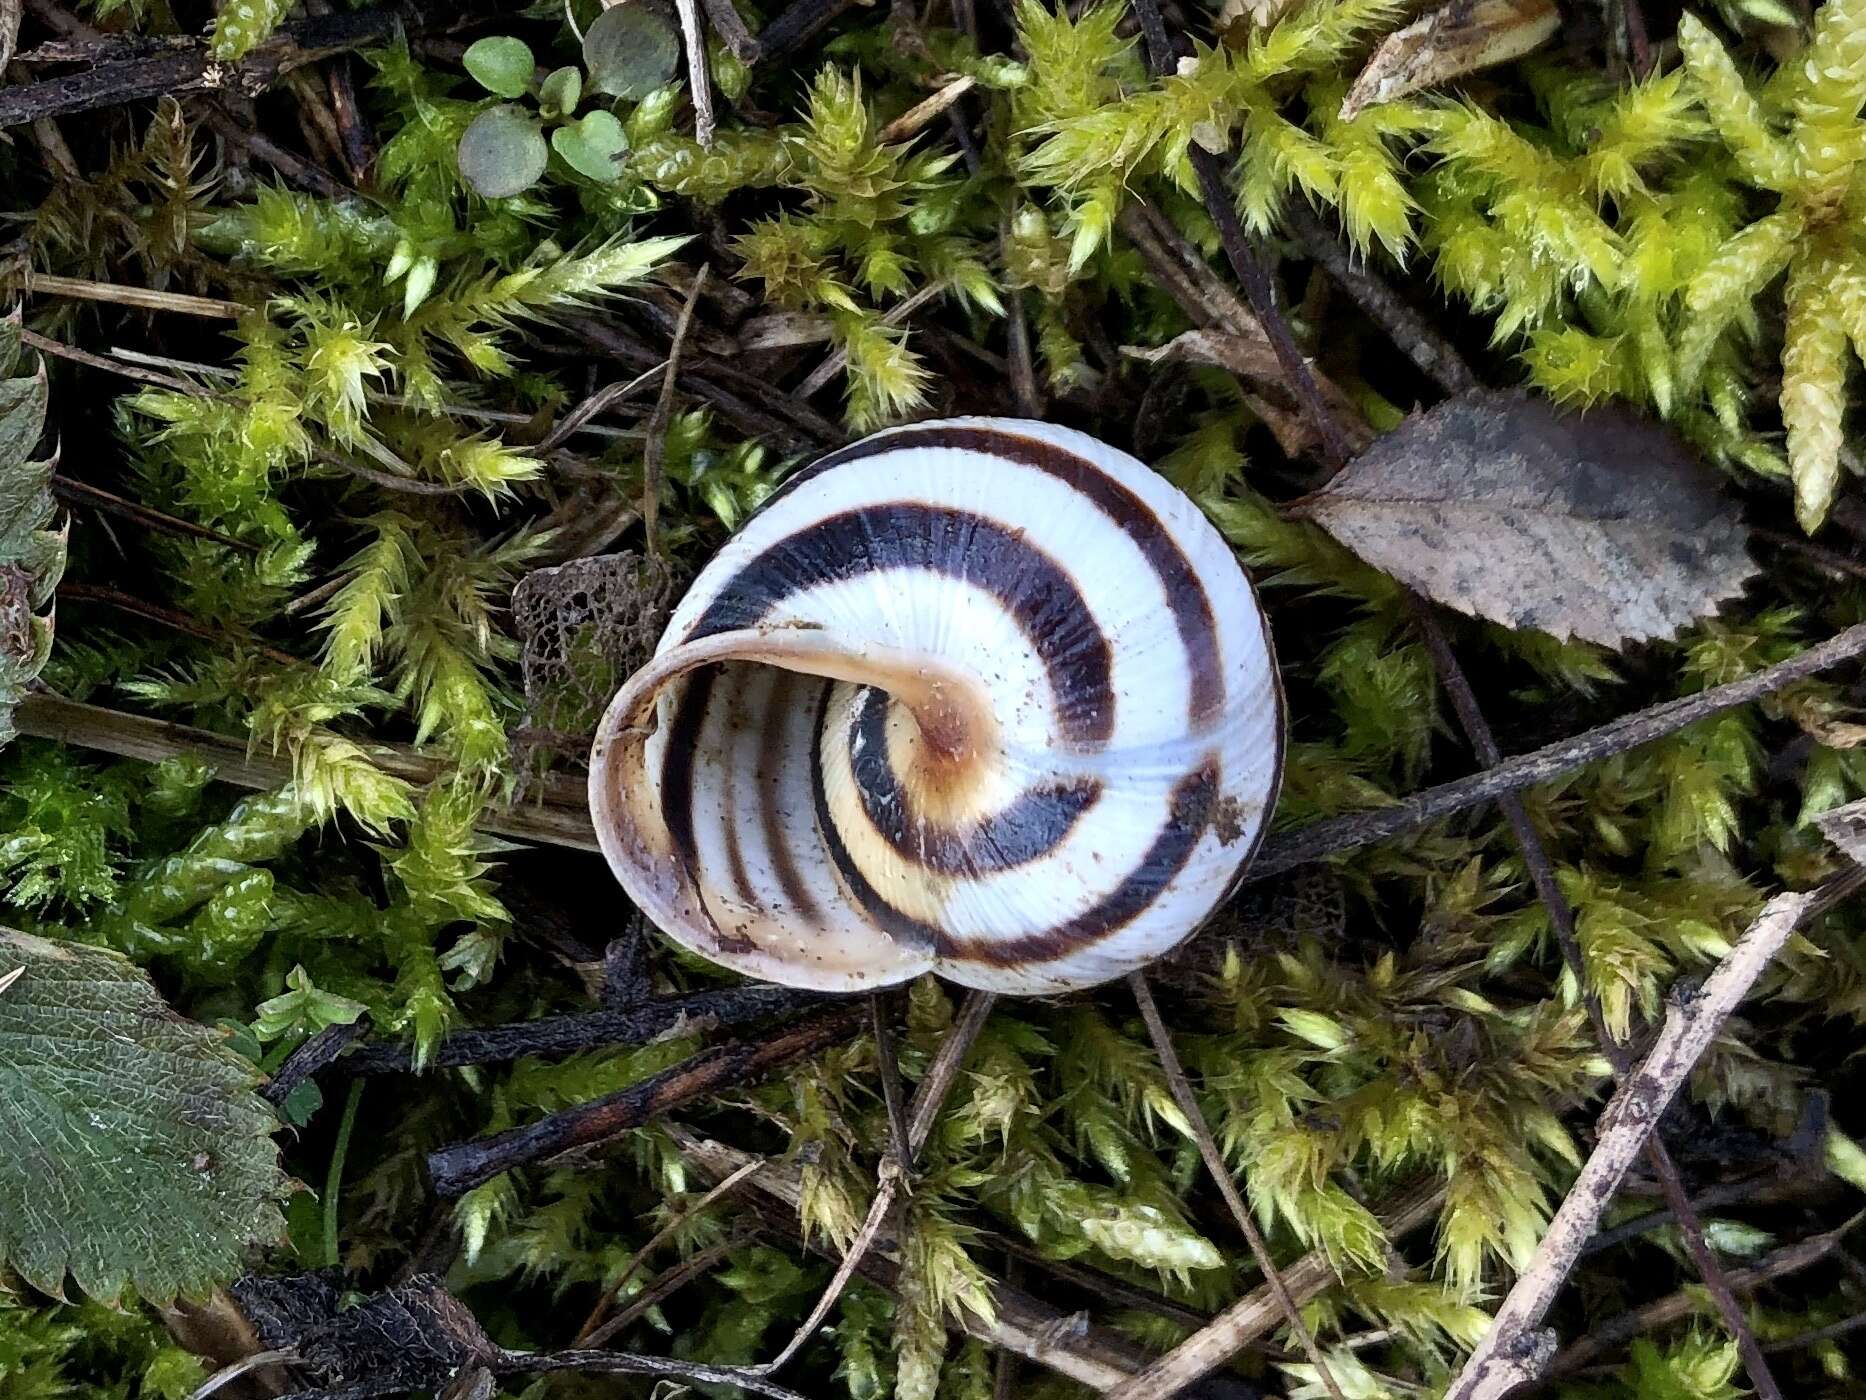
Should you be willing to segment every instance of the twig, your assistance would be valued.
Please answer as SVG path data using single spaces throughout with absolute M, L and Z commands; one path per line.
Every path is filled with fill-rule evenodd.
M 1781 1352 L 1801 1349 L 1850 1334 L 1866 1326 L 1866 1313 L 1857 1313 L 1849 1317 L 1825 1326 L 1809 1330 L 1781 1340 L 1769 1343 L 1765 1349 L 1770 1352 Z
M 1203 1161 L 1249 1245 L 1281 1311 L 1322 1384 L 1333 1400 L 1345 1399 L 1261 1233 L 1250 1210 L 1240 1194 L 1207 1123 L 1142 971 L 1131 973 L 1128 982 L 1140 1010 L 1175 1101 L 1192 1128 Z
M 49 693 L 32 693 L 23 698 L 14 715 L 19 733 L 149 762 L 184 754 L 210 764 L 217 779 L 250 789 L 274 791 L 292 780 L 293 772 L 289 759 L 249 750 L 246 742 L 202 729 L 74 701 Z M 559 782 L 537 788 L 538 800 L 489 810 L 481 825 L 488 832 L 582 850 L 598 851 L 581 783 Z M 444 766 L 404 748 L 377 744 L 368 751 L 376 768 L 423 787 L 444 776 Z
M 759 63 L 773 66 L 787 59 L 842 13 L 856 4 L 859 0 L 795 0 L 767 23 L 757 36 Z
M 883 127 L 878 136 L 879 143 L 886 144 L 900 142 L 916 134 L 930 121 L 944 112 L 976 85 L 976 78 L 966 75 L 952 80 Z
M 1348 459 L 1349 447 L 1278 305 L 1269 268 L 1260 250 L 1248 240 L 1240 223 L 1219 157 L 1193 142 L 1187 152 L 1200 186 L 1203 201 L 1254 315 L 1268 335 L 1291 393 L 1319 437 L 1328 466 L 1338 467 Z M 1165 78 L 1175 69 L 1175 48 L 1165 28 L 1158 0 L 1134 0 L 1134 9 L 1145 37 L 1150 67 L 1156 77 Z
M 1590 984 L 1575 927 L 1574 912 L 1556 876 L 1555 869 L 1520 797 L 1511 793 L 1501 804 L 1541 901 L 1547 912 L 1565 963 L 1574 978 L 1596 1036 L 1623 1089 L 1633 1066 L 1628 1051 L 1613 1035 Z M 1661 1141 L 1652 1137 L 1643 1146 L 1668 1204 L 1679 1220 L 1686 1248 L 1736 1342 L 1746 1370 L 1762 1400 L 1781 1400 L 1766 1360 L 1712 1250 L 1677 1169 Z M 1494 766 L 1501 756 L 1493 734 L 1429 604 L 1415 596 L 1410 600 L 1434 665 L 1474 750 L 1487 766 Z M 1540 1343 L 1529 1345 L 1525 1335 L 1507 1349 L 1506 1369 L 1544 1355 Z
M 115 588 L 74 582 L 61 582 L 56 593 L 63 601 L 91 603 L 111 607 L 222 648 L 236 643 L 249 646 L 281 667 L 295 667 L 305 664 L 300 658 L 247 637 L 236 637 L 207 625 L 188 615 L 150 600 Z
M 653 412 L 648 422 L 644 453 L 644 474 L 641 512 L 647 553 L 651 558 L 659 555 L 658 512 L 667 432 L 684 349 L 708 273 L 708 266 L 703 264 L 697 272 L 675 328 L 663 371 L 660 389 Z
M 294 1090 L 333 1063 L 369 1030 L 369 1017 L 365 1012 L 352 1022 L 327 1026 L 309 1038 L 289 1055 L 260 1090 L 261 1095 L 276 1108 L 282 1105 Z
M 1449 394 L 1477 387 L 1479 381 L 1459 352 L 1426 318 L 1366 266 L 1356 266 L 1343 242 L 1301 200 L 1290 200 L 1283 209 L 1282 220 L 1307 253 L 1426 375 Z
M 168 44 L 154 51 L 96 63 L 85 72 L 0 89 L 0 127 L 191 91 L 232 90 L 255 96 L 287 72 L 336 54 L 386 41 L 398 28 L 419 26 L 424 16 L 408 8 L 389 6 L 288 23 L 236 65 L 213 59 L 205 40 Z
M 751 436 L 763 438 L 786 451 L 816 451 L 844 440 L 840 428 L 792 395 L 782 393 L 756 377 L 718 362 L 709 361 L 685 370 L 681 376 L 690 391 L 713 406 L 721 418 Z M 640 370 L 665 363 L 663 354 L 648 347 L 620 325 L 587 316 L 565 316 L 561 323 L 594 347 Z M 748 400 L 748 395 L 759 398 L 763 407 Z
M 839 347 L 833 351 L 810 372 L 794 392 L 799 399 L 808 399 L 825 387 L 847 364 L 848 350 Z M 933 282 L 923 287 L 888 309 L 880 318 L 882 325 L 899 326 L 918 309 L 946 290 L 944 282 Z
M 1540 1324 L 1632 1162 L 1641 1154 L 1671 1100 L 1731 1014 L 1803 918 L 1814 895 L 1799 893 L 1775 896 L 1695 993 L 1670 1005 L 1657 1039 L 1637 1073 L 1624 1080 L 1600 1117 L 1597 1145 L 1550 1223 L 1532 1259 L 1497 1312 L 1489 1332 L 1468 1360 L 1447 1394 L 1447 1400 L 1495 1400 L 1528 1378 L 1516 1356 L 1520 1342 Z
M 1171 1395 L 1224 1364 L 1284 1319 L 1283 1306 L 1272 1283 L 1267 1282 L 1248 1293 L 1158 1361 L 1107 1394 L 1109 1400 L 1148 1400 Z M 1426 1182 L 1401 1197 L 1379 1216 L 1384 1235 L 1393 1241 L 1426 1223 L 1435 1215 L 1445 1196 L 1444 1185 Z M 1313 1250 L 1282 1270 L 1281 1280 L 1293 1299 L 1304 1304 L 1339 1281 L 1335 1268 L 1324 1249 Z
M 1035 367 L 1032 344 L 1023 289 L 1011 287 L 1006 303 L 1008 360 L 1014 399 L 1019 413 L 1032 418 L 1040 417 L 1044 409 L 1043 397 Z M 1011 226 L 1008 217 L 1001 221 L 999 239 L 1001 260 L 1009 261 Z
M 697 0 L 674 0 L 683 36 L 689 80 L 690 97 L 695 111 L 695 139 L 702 148 L 710 148 L 713 142 L 715 121 L 709 66 Z
M 877 1188 L 865 1218 L 830 1281 L 807 1317 L 773 1361 L 757 1368 L 763 1374 L 775 1373 L 797 1354 L 828 1315 L 888 1219 L 911 1170 L 913 1155 L 900 1087 L 900 1077 L 892 1030 L 887 1018 L 885 993 L 874 993 L 867 998 L 871 1031 L 876 1043 L 878 1065 L 889 1122 L 889 1149 L 878 1166 Z
M 355 81 L 354 60 L 347 55 L 335 58 L 325 66 L 325 75 L 331 110 L 338 126 L 340 151 L 346 171 L 352 183 L 361 186 L 369 182 L 377 151 L 376 139 L 359 101 Z M 316 0 L 308 9 L 311 13 L 321 14 L 330 13 L 330 0 Z
M 65 297 L 127 306 L 145 310 L 170 312 L 208 318 L 237 319 L 248 311 L 241 304 L 220 299 L 27 271 L 23 278 L 23 289 L 27 294 Z
M 222 137 L 270 166 L 292 183 L 318 196 L 332 199 L 355 198 L 357 192 L 342 183 L 317 166 L 299 157 L 262 134 L 242 124 L 215 101 L 202 104 L 208 125 Z
M 642 372 L 631 379 L 612 382 L 589 396 L 561 419 L 538 445 L 537 450 L 541 453 L 560 447 L 568 438 L 585 429 L 595 417 L 666 374 L 667 362 L 662 363 Z
M 600 1326 L 591 1338 L 578 1338 L 578 1346 L 599 1346 L 625 1329 L 649 1309 L 712 1268 L 746 1243 L 751 1232 L 735 1232 L 731 1237 L 698 1252 L 657 1276 L 618 1313 Z M 721 1183 L 709 1196 L 719 1191 L 726 1183 Z M 754 1168 L 764 1165 L 760 1162 L 749 1164 Z
M 889 1127 L 889 1150 L 903 1169 L 910 1168 L 917 1153 L 913 1147 L 903 1099 L 897 1051 L 893 1030 L 887 1015 L 888 996 L 884 991 L 869 995 L 870 1028 L 876 1044 L 877 1061 Z
M 761 48 L 758 40 L 746 27 L 731 0 L 701 0 L 710 24 L 730 52 L 738 59 L 749 66 L 757 63 L 761 55 Z
M 552 1114 L 529 1125 L 443 1147 L 427 1155 L 428 1173 L 437 1195 L 450 1200 L 510 1169 L 600 1143 L 681 1105 L 731 1086 L 744 1084 L 855 1034 L 862 1020 L 860 1007 L 843 1007 L 783 1028 L 760 1040 L 715 1046 L 614 1094 Z
M 320 445 L 312 444 L 312 453 L 319 461 L 391 491 L 425 497 L 466 495 L 472 488 L 464 484 L 438 483 L 400 475 L 348 458 Z
M 1204 202 L 1251 307 L 1270 338 L 1291 393 L 1319 437 L 1325 462 L 1337 468 L 1351 456 L 1349 446 L 1278 304 L 1270 270 L 1259 250 L 1246 239 L 1220 161 L 1194 142 L 1188 154 L 1200 184 Z M 1152 5 L 1154 0 L 1134 0 L 1138 9 Z
M 797 1354 L 822 1323 L 873 1246 L 892 1209 L 905 1177 L 905 1168 L 891 1152 L 883 1158 L 879 1168 L 876 1192 L 865 1217 L 831 1279 L 809 1314 L 774 1360 L 754 1368 L 760 1374 L 775 1373 Z
M 1143 1369 L 1149 1357 L 1124 1338 L 1098 1328 L 1023 1291 L 994 1280 L 989 1285 L 996 1315 L 988 1320 L 965 1309 L 950 1317 L 959 1330 L 992 1346 L 1003 1348 L 1100 1392 L 1107 1390 Z M 668 1124 L 668 1130 L 690 1164 L 709 1177 L 719 1178 L 749 1159 L 749 1155 L 722 1143 L 702 1138 L 678 1124 Z M 783 1215 L 771 1219 L 771 1225 L 797 1240 L 796 1214 L 801 1196 L 801 1182 L 793 1165 L 773 1163 L 770 1170 L 756 1176 L 752 1188 L 784 1205 Z M 857 1272 L 886 1291 L 894 1288 L 899 1269 L 881 1248 L 868 1252 Z
M 704 1384 L 732 1386 L 774 1400 L 805 1400 L 794 1391 L 766 1380 L 745 1368 L 725 1367 L 603 1350 L 571 1350 L 544 1354 L 504 1352 L 497 1370 L 501 1375 L 570 1372 L 595 1375 L 641 1375 L 697 1381 Z
M 259 553 L 259 546 L 205 526 L 173 516 L 77 479 L 64 476 L 54 476 L 49 484 L 53 494 L 67 502 L 81 504 L 134 521 L 151 529 L 208 540 L 245 553 Z
M 598 1047 L 642 1044 L 670 1035 L 723 1029 L 806 1009 L 831 999 L 824 993 L 756 984 L 728 987 L 641 1002 L 627 1007 L 575 1015 L 538 1018 L 501 1026 L 457 1031 L 442 1038 L 425 1063 L 427 1069 L 506 1063 L 525 1057 L 556 1059 Z M 362 1045 L 335 1066 L 345 1076 L 414 1072 L 411 1048 L 391 1042 Z
M 614 1303 L 623 1288 L 655 1249 L 690 1220 L 767 1164 L 762 1160 L 753 1160 L 743 1165 L 710 1189 L 696 1202 L 683 1208 L 636 1251 L 622 1271 L 592 1309 L 575 1338 L 577 1347 L 600 1346 L 624 1327 L 645 1303 L 643 1297 L 633 1300 L 628 1311 L 605 1323 L 602 1317 Z
M 997 999 L 994 994 L 972 989 L 967 994 L 956 1017 L 946 1033 L 925 1076 L 917 1087 L 908 1110 L 907 1142 L 909 1161 L 916 1159 L 929 1137 L 933 1126 L 963 1066 L 966 1056 L 989 1017 Z
M 1591 763 L 1665 737 L 1710 716 L 1776 692 L 1793 683 L 1866 654 L 1866 624 L 1857 624 L 1796 656 L 1731 683 L 1645 709 L 1529 753 L 1502 761 L 1480 772 L 1397 800 L 1393 805 L 1318 822 L 1269 837 L 1245 877 L 1253 882 L 1312 861 L 1378 842 L 1562 776 Z
M 1239 382 L 1246 405 L 1265 423 L 1292 457 L 1305 449 L 1314 436 L 1300 413 L 1263 397 L 1256 386 L 1274 385 L 1279 399 L 1294 405 L 1282 364 L 1266 330 L 1250 309 L 1216 277 L 1200 256 L 1157 209 L 1143 200 L 1128 205 L 1117 219 L 1117 225 L 1143 256 L 1162 287 L 1196 326 L 1232 338 L 1246 358 L 1223 365 Z M 1352 405 L 1338 385 L 1323 388 L 1332 403 L 1339 405 L 1346 417 Z
M 1605 1321 L 1558 1353 L 1547 1369 L 1550 1378 L 1568 1375 L 1591 1364 L 1620 1343 L 1704 1312 L 1704 1300 L 1692 1290 L 1681 1290 L 1644 1306 Z M 1809 1237 L 1769 1254 L 1753 1266 L 1731 1271 L 1728 1283 L 1736 1293 L 1749 1294 L 1768 1283 L 1812 1267 L 1835 1253 L 1842 1261 L 1849 1256 L 1838 1248 L 1844 1236 L 1860 1222 L 1857 1216 L 1833 1230 Z
M 1043 1250 L 1018 1236 L 978 1226 L 975 1238 L 983 1248 L 1003 1253 L 1014 1263 L 1026 1264 L 1059 1281 L 1071 1285 L 1103 1304 L 1154 1314 L 1192 1332 L 1213 1322 L 1213 1314 L 1187 1305 L 1098 1268 L 1046 1256 Z M 1024 1271 L 1007 1271 L 1007 1278 L 1015 1283 Z
M 18 332 L 22 344 L 62 359 L 188 395 L 199 395 L 203 393 L 200 387 L 175 377 L 127 364 L 75 348 L 27 329 Z
M 1592 1236 L 1582 1248 L 1581 1255 L 1585 1257 L 1613 1248 L 1679 1222 L 1677 1213 L 1668 1207 L 1649 1211 L 1615 1226 L 1600 1230 Z M 1746 1201 L 1784 1184 L 1784 1178 L 1776 1173 L 1766 1172 L 1756 1176 L 1707 1188 L 1690 1198 L 1692 1209 L 1700 1214 Z
M 1117 226 L 1138 247 L 1157 275 L 1168 283 L 1167 290 L 1196 325 L 1217 327 L 1231 334 L 1267 344 L 1267 334 L 1248 306 L 1215 275 L 1203 257 L 1153 203 L 1142 198 L 1126 206 L 1117 218 Z

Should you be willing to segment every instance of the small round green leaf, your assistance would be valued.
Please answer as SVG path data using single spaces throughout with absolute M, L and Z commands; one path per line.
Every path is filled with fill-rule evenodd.
M 519 194 L 537 182 L 548 164 L 548 150 L 538 122 L 520 107 L 504 103 L 478 114 L 466 129 L 456 151 L 461 176 L 472 189 L 486 198 L 502 198 Z
M 649 7 L 645 0 L 631 0 L 604 11 L 586 30 L 582 49 L 592 91 L 637 101 L 670 81 L 677 70 L 681 47 L 675 28 L 665 15 Z
M 568 116 L 574 112 L 581 98 L 582 74 L 574 65 L 567 65 L 552 72 L 543 82 L 540 89 L 540 103 L 548 115 Z
M 535 65 L 531 50 L 522 40 L 508 36 L 492 36 L 477 41 L 467 49 L 463 61 L 468 73 L 491 93 L 507 98 L 521 97 L 529 90 Z
M 613 182 L 620 172 L 620 161 L 629 146 L 621 123 L 609 111 L 597 110 L 589 113 L 576 122 L 559 127 L 552 133 L 551 144 L 561 158 L 577 172 L 594 181 L 607 184 Z

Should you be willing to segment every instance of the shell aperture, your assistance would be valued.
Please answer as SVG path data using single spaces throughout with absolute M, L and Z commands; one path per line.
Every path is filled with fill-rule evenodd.
M 1120 977 L 1177 946 L 1233 890 L 1269 819 L 1283 763 L 1282 701 L 1266 619 L 1232 551 L 1189 499 L 1140 462 L 1074 430 L 1025 420 L 965 418 L 884 430 L 798 471 L 706 566 L 672 617 L 653 660 L 622 687 L 605 716 L 592 754 L 591 807 L 604 854 L 629 895 L 657 927 L 702 956 L 757 978 L 826 990 L 868 990 L 932 971 L 967 986 L 1014 994 L 1060 992 Z

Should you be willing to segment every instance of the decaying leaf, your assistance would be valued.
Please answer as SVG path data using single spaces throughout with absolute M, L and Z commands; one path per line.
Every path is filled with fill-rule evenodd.
M 177 1016 L 164 1004 L 146 975 L 113 952 L 0 930 L 0 979 L 15 978 L 0 999 L 0 1231 L 0 1263 L 47 1293 L 62 1293 L 67 1276 L 94 1299 L 115 1300 L 128 1284 L 152 1302 L 204 1291 L 238 1272 L 245 1249 L 283 1233 L 278 1200 L 286 1188 L 271 1135 L 279 1121 L 256 1091 L 257 1073 L 225 1046 L 222 1034 Z
M 66 540 L 63 531 L 49 528 L 57 511 L 50 487 L 54 461 L 30 459 L 43 430 L 47 406 L 47 384 L 42 365 L 34 374 L 11 378 L 18 350 L 18 326 L 0 321 L 0 745 L 13 738 L 12 711 L 28 685 L 38 676 L 49 655 L 53 634 L 52 618 L 40 612 L 49 603 L 65 566 Z
M 1683 441 L 1662 425 L 1617 406 L 1576 413 L 1527 395 L 1478 390 L 1449 400 L 1381 438 L 1323 489 L 1296 507 L 1359 556 L 1440 604 L 1514 628 L 1532 628 L 1609 645 L 1666 637 L 1736 595 L 1756 572 L 1740 515 Z
M 1842 854 L 1857 865 L 1866 866 L 1866 798 L 1830 810 L 1814 817 L 1814 824 L 1823 836 Z
M 1392 100 L 1422 88 L 1521 57 L 1553 37 L 1560 25 L 1560 15 L 1552 0 L 1454 0 L 1388 36 L 1375 51 L 1345 97 L 1339 115 L 1348 121 L 1365 108 Z

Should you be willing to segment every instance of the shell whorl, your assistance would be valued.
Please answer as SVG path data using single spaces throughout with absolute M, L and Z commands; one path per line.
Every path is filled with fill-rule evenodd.
M 592 753 L 591 804 L 604 854 L 631 897 L 660 928 L 705 958 L 778 983 L 842 991 L 886 986 L 932 970 L 964 985 L 1026 995 L 1088 986 L 1130 972 L 1176 946 L 1234 887 L 1268 820 L 1282 769 L 1282 700 L 1265 618 L 1233 553 L 1189 499 L 1138 461 L 1078 432 L 1036 422 L 972 417 L 883 431 L 797 472 L 706 567 L 672 617 L 654 658 L 611 702 Z

